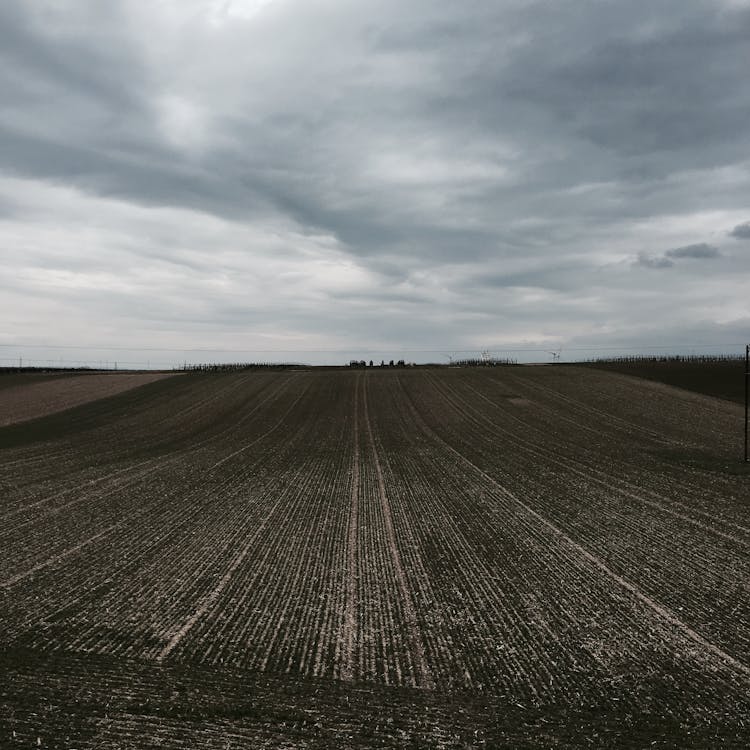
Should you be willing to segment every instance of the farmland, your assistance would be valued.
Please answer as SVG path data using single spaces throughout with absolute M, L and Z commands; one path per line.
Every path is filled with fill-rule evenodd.
M 142 748 L 311 747 L 746 747 L 750 734 L 750 476 L 741 465 L 742 406 L 611 372 L 567 367 L 538 367 L 272 371 L 179 375 L 0 430 L 0 741 L 10 747 Z
M 688 358 L 684 361 L 672 361 L 645 357 L 635 361 L 607 361 L 592 363 L 590 366 L 652 380 L 673 386 L 744 404 L 744 390 L 743 375 L 746 366 L 742 357 L 708 362 Z
M 160 373 L 119 373 L 115 372 L 78 374 L 62 372 L 58 374 L 27 374 L 15 375 L 3 374 L 0 378 L 0 427 L 70 409 L 76 406 L 127 391 L 138 386 L 161 379 L 168 375 Z

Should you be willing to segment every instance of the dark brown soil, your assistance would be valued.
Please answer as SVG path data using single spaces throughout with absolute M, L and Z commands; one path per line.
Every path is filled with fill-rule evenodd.
M 93 401 L 120 393 L 173 375 L 169 373 L 93 373 L 91 374 L 37 375 L 3 376 L 0 381 L 0 427 L 33 419 L 59 412 Z
M 587 366 L 190 374 L 155 382 L 0 430 L 0 746 L 86 749 L 311 747 L 414 748 L 746 748 L 750 734 L 750 475 L 734 470 L 742 421 L 741 405 Z
M 656 381 L 673 386 L 715 397 L 742 403 L 744 399 L 744 377 L 745 363 L 741 361 L 704 362 L 624 362 L 591 364 L 587 366 Z

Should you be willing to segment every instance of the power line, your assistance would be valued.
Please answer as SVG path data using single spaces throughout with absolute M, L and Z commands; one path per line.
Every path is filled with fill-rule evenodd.
M 164 347 L 72 345 L 0 343 L 0 347 L 23 349 L 74 350 L 87 351 L 129 351 L 133 352 L 148 351 L 179 353 L 207 353 L 236 354 L 259 353 L 338 353 L 359 352 L 428 353 L 440 353 L 447 350 L 458 353 L 480 352 L 480 347 L 468 348 L 456 348 L 448 345 L 430 349 L 420 348 L 393 348 L 386 346 L 354 346 L 336 349 L 280 349 L 276 348 L 266 349 L 257 348 L 237 349 L 207 348 L 172 348 Z M 674 343 L 669 344 L 634 346 L 604 346 L 600 345 L 572 347 L 565 347 L 565 351 L 630 351 L 699 348 L 744 348 L 744 343 L 705 344 L 691 343 Z M 524 352 L 548 352 L 547 348 L 518 347 L 498 345 L 489 347 L 490 351 Z
M 97 364 L 101 365 L 101 369 L 113 369 L 113 365 L 160 365 L 172 367 L 180 364 L 173 361 L 168 362 L 151 360 L 129 360 L 105 361 L 97 359 L 72 359 L 43 357 L 35 359 L 24 358 L 23 365 L 32 367 L 32 363 L 39 363 L 43 366 L 53 367 L 57 364 L 61 363 L 68 364 L 77 364 L 82 365 Z M 0 362 L 10 362 L 17 363 L 19 358 L 0 357 Z

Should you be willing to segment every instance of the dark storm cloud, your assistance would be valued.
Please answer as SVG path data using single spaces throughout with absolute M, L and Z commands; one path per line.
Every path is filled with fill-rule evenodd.
M 81 3 L 77 14 L 73 8 L 67 29 L 60 14 L 54 12 L 52 4 L 39 2 L 34 8 L 17 3 L 4 3 L 0 9 L 0 53 L 4 63 L 4 84 L 8 85 L 14 78 L 20 85 L 7 91 L 30 104 L 34 103 L 34 87 L 43 88 L 48 92 L 57 89 L 73 101 L 80 96 L 101 102 L 110 111 L 122 114 L 134 108 L 140 109 L 141 98 L 136 95 L 144 72 L 133 49 L 129 49 L 126 41 L 112 26 L 118 22 L 116 4 L 109 4 Z M 84 26 L 76 28 L 75 20 L 85 6 Z M 89 35 L 92 28 L 97 26 L 100 34 Z M 70 112 L 67 116 L 74 118 L 77 114 Z M 115 45 L 110 46 L 114 34 Z
M 78 14 L 72 12 L 68 25 L 47 6 L 48 13 L 5 4 L 0 9 L 0 59 L 3 71 L 2 86 L 6 117 L 0 118 L 0 165 L 11 174 L 68 183 L 97 195 L 122 197 L 149 205 L 182 206 L 223 215 L 251 215 L 263 200 L 256 189 L 233 177 L 231 169 L 221 172 L 219 159 L 213 167 L 194 161 L 166 140 L 159 130 L 154 107 L 154 91 L 158 86 L 157 76 L 146 66 L 136 40 L 122 33 L 125 3 L 80 3 Z
M 674 265 L 673 261 L 666 257 L 650 255 L 643 253 L 639 253 L 636 262 L 635 260 L 636 265 L 642 266 L 648 268 L 660 269 L 672 267 Z
M 525 262 L 517 269 L 502 268 L 503 263 L 499 269 L 487 268 L 479 273 L 473 273 L 462 279 L 459 286 L 462 291 L 468 293 L 473 289 L 482 287 L 502 293 L 504 289 L 519 288 L 534 288 L 567 293 L 572 292 L 580 288 L 582 278 L 586 278 L 588 284 L 597 283 L 597 279 L 607 275 L 607 269 L 573 259 L 563 264 L 557 263 L 553 260 Z
M 638 254 L 635 264 L 643 267 L 659 269 L 671 267 L 675 265 L 675 260 L 689 259 L 690 260 L 713 259 L 720 257 L 721 255 L 720 251 L 715 247 L 706 243 L 696 243 L 671 249 L 662 254 L 658 255 L 643 253 Z
M 728 235 L 737 239 L 750 239 L 750 222 L 746 222 L 735 226 Z
M 687 12 L 684 25 L 666 26 L 662 32 L 631 35 L 606 33 L 609 39 L 582 44 L 580 53 L 560 64 L 544 65 L 533 80 L 517 88 L 518 95 L 555 112 L 557 118 L 574 132 L 597 145 L 628 156 L 657 156 L 661 159 L 679 151 L 682 163 L 700 164 L 707 148 L 711 159 L 723 156 L 734 160 L 736 143 L 747 143 L 747 119 L 750 114 L 750 91 L 725 93 L 727 79 L 739 80 L 742 73 L 742 56 L 747 53 L 750 30 L 750 14 L 744 14 L 730 24 L 710 16 Z
M 164 321 L 165 337 L 190 337 L 177 321 L 196 319 L 180 301 L 189 294 L 209 326 L 320 346 L 351 336 L 436 345 L 448 336 L 472 346 L 488 340 L 497 324 L 511 337 L 562 340 L 604 320 L 610 330 L 651 315 L 663 296 L 690 294 L 705 317 L 743 319 L 747 307 L 732 281 L 748 271 L 747 261 L 721 244 L 749 235 L 743 198 L 750 190 L 750 91 L 745 80 L 750 48 L 750 8 L 728 0 L 527 2 L 457 4 L 424 0 L 360 4 L 341 1 L 169 0 L 154 4 L 134 0 L 25 3 L 18 0 L 0 5 L 0 170 L 0 241 L 25 250 L 2 261 L 2 277 L 15 277 L 13 323 L 24 336 L 37 313 L 22 304 L 24 278 L 29 298 L 45 299 L 47 320 L 78 303 L 81 322 L 109 309 L 114 322 L 142 295 L 154 328 Z M 624 291 L 637 283 L 645 301 L 635 310 Z M 114 313 L 106 304 L 106 289 L 118 286 L 111 299 L 125 300 Z M 671 287 L 662 289 L 666 275 L 638 269 L 670 269 Z
M 668 250 L 665 254 L 668 258 L 678 259 L 682 258 L 697 259 L 715 258 L 720 256 L 720 252 L 717 248 L 706 243 L 698 243 Z
M 430 243 L 429 224 L 414 213 L 391 220 L 387 184 L 359 180 L 353 160 L 378 153 L 370 150 L 378 140 L 408 146 L 426 137 L 435 139 L 439 156 L 466 151 L 467 138 L 488 143 L 489 158 L 498 134 L 507 135 L 516 150 L 527 151 L 527 137 L 560 143 L 582 137 L 614 152 L 635 155 L 695 148 L 693 159 L 713 145 L 746 139 L 748 96 L 724 96 L 720 107 L 712 106 L 719 81 L 741 76 L 745 15 L 728 25 L 697 3 L 678 12 L 676 21 L 648 39 L 632 38 L 633 19 L 643 24 L 658 15 L 645 4 L 636 3 L 627 13 L 589 3 L 561 28 L 568 11 L 535 5 L 533 26 L 529 10 L 512 6 L 510 12 L 484 5 L 476 16 L 443 7 L 433 13 L 391 8 L 364 28 L 346 15 L 342 21 L 358 41 L 350 50 L 363 72 L 347 76 L 303 55 L 325 35 L 321 25 L 332 7 L 323 5 L 323 21 L 309 13 L 311 43 L 303 44 L 298 57 L 292 47 L 279 71 L 280 84 L 295 93 L 294 75 L 308 65 L 314 81 L 332 93 L 327 95 L 314 87 L 297 108 L 284 95 L 261 103 L 267 108 L 254 118 L 223 117 L 218 126 L 238 144 L 230 150 L 210 147 L 199 159 L 177 158 L 154 122 L 152 95 L 159 78 L 140 60 L 135 43 L 120 35 L 111 40 L 83 27 L 62 37 L 45 32 L 45 22 L 12 8 L 4 13 L 6 67 L 43 81 L 52 93 L 49 109 L 57 111 L 67 102 L 90 110 L 92 123 L 103 127 L 64 134 L 66 139 L 35 138 L 27 132 L 8 145 L 6 157 L 16 172 L 75 179 L 95 189 L 159 204 L 169 203 L 237 215 L 265 198 L 303 223 L 333 231 L 354 247 L 396 245 L 415 235 Z M 580 163 L 569 157 L 522 164 L 528 192 L 569 180 L 571 166 L 585 179 L 607 166 L 606 159 Z M 469 196 L 451 195 L 453 204 L 477 202 L 479 211 L 518 188 L 518 181 L 506 187 L 491 183 L 466 185 Z M 502 41 L 530 35 L 507 60 L 496 52 Z M 97 10 L 98 27 L 113 28 L 124 12 Z M 465 242 L 448 242 L 447 252 L 486 246 L 466 231 Z M 362 200 L 337 208 L 336 198 L 346 192 Z M 388 65 L 416 66 L 401 79 Z M 281 22 L 275 26 L 282 48 L 289 34 Z M 429 181 L 424 185 L 409 185 L 413 192 L 440 187 Z M 403 185 L 390 185 L 395 197 L 404 197 Z M 460 193 L 460 174 L 449 183 Z M 331 190 L 319 189 L 330 174 Z M 264 85 L 252 75 L 248 85 Z

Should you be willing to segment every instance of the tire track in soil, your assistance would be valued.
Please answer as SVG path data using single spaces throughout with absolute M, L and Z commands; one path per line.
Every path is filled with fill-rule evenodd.
M 124 477 L 111 482 L 97 494 L 84 494 L 62 505 L 46 510 L 43 516 L 33 518 L 9 527 L 0 530 L 0 538 L 18 533 L 21 529 L 38 524 L 41 520 L 49 523 L 49 519 L 59 515 L 73 506 L 78 505 L 85 501 L 94 502 L 100 501 L 116 492 L 121 491 L 133 486 L 155 472 L 165 469 L 179 460 L 180 455 L 166 459 L 156 460 L 147 460 L 121 470 L 117 473 L 130 472 Z M 134 470 L 142 466 L 147 466 L 147 468 L 137 473 Z M 99 484 L 99 480 L 90 480 L 89 485 Z M 102 481 L 111 479 L 115 472 L 105 477 Z M 41 502 L 27 506 L 31 509 L 42 503 Z
M 155 557 L 157 547 L 163 547 L 169 538 L 174 537 L 190 524 L 202 512 L 211 505 L 211 495 L 204 495 L 201 500 L 201 486 L 195 485 L 188 494 L 184 496 L 179 508 L 179 516 L 168 522 L 168 532 L 163 535 L 157 533 L 156 538 L 147 541 L 136 554 L 129 554 L 126 563 L 113 570 L 107 580 L 86 591 L 86 597 L 79 597 L 72 602 L 57 610 L 58 616 L 61 611 L 70 610 L 74 603 L 86 599 L 91 599 L 93 594 L 98 591 L 112 591 L 112 578 L 138 573 L 137 579 L 142 575 L 143 569 L 138 567 L 142 561 Z M 79 635 L 78 640 L 72 641 L 66 636 L 65 647 L 77 650 L 95 650 L 96 644 L 92 646 L 90 641 L 84 642 L 91 629 L 85 631 L 86 635 Z M 235 473 L 226 476 L 214 490 L 214 499 L 221 494 L 232 494 L 232 487 L 238 478 Z M 161 565 L 169 564 L 174 554 L 180 552 L 180 545 L 161 551 Z M 170 600 L 179 600 L 185 590 L 181 588 L 171 592 Z M 266 451 L 261 451 L 256 459 L 248 467 L 254 467 L 261 463 Z M 285 442 L 294 442 L 298 439 L 301 429 Z M 135 644 L 136 653 L 143 647 L 140 641 Z M 297 404 L 308 388 L 294 400 Z M 27 622 L 19 631 L 26 629 L 31 623 Z M 128 648 L 128 652 L 133 653 L 132 643 Z M 141 656 L 149 657 L 140 650 Z M 161 525 L 163 518 L 155 526 Z M 59 648 L 59 639 L 55 645 Z M 144 598 L 145 606 L 149 606 Z M 155 589 L 151 587 L 152 594 Z
M 245 559 L 276 509 L 284 498 L 280 497 L 271 507 L 243 546 L 240 552 L 236 554 L 229 567 L 218 583 L 203 600 L 198 608 L 169 640 L 156 657 L 157 662 L 161 662 L 166 659 L 185 637 L 195 625 L 213 606 L 229 583 L 233 575 Z
M 388 546 L 395 573 L 406 622 L 407 634 L 417 674 L 418 685 L 434 691 L 435 683 L 426 659 L 425 650 L 420 633 L 415 605 L 409 587 L 401 556 L 398 550 L 390 503 L 387 495 L 383 473 L 369 416 L 367 389 L 366 384 L 363 393 L 363 418 L 376 475 L 378 492 L 382 510 Z
M 145 510 L 140 513 L 122 520 L 105 528 L 94 535 L 80 542 L 76 545 L 52 557 L 38 563 L 31 568 L 21 572 L 9 578 L 4 581 L 0 582 L 0 589 L 12 587 L 15 584 L 44 568 L 54 564 L 74 554 L 103 536 L 109 534 L 128 520 L 144 514 Z
M 110 533 L 127 522 L 136 519 L 145 514 L 151 509 L 147 506 L 125 517 L 72 547 L 36 564 L 25 571 L 20 572 L 10 578 L 0 582 L 0 589 L 9 588 L 22 580 L 44 568 L 54 564 L 77 552 L 102 537 Z M 279 427 L 308 390 L 305 388 L 277 422 L 268 430 L 243 447 L 238 453 L 248 449 L 260 441 L 264 439 Z M 184 455 L 179 454 L 165 461 L 164 466 L 185 459 Z M 224 463 L 225 459 L 221 459 L 206 470 L 208 473 L 220 465 Z M 158 466 L 154 469 L 143 474 L 151 473 L 162 466 Z
M 635 493 L 638 499 L 647 502 L 640 493 L 646 492 L 658 501 L 665 500 L 671 505 L 679 506 L 691 513 L 699 515 L 750 535 L 750 528 L 726 518 L 719 517 L 714 513 L 702 511 L 684 502 L 677 501 L 673 498 L 667 498 L 654 490 L 642 487 L 624 478 L 616 479 L 620 485 Z M 555 419 L 571 423 L 578 429 L 592 432 L 611 440 L 614 433 L 594 428 L 576 419 L 564 415 L 558 410 L 554 410 L 549 404 L 538 401 L 540 408 L 554 415 Z M 507 417 L 524 426 L 525 434 L 530 430 L 541 432 L 540 427 L 521 419 L 499 403 L 493 401 L 473 387 L 469 382 L 464 382 L 466 386 L 482 399 L 492 404 Z M 556 451 L 566 461 L 572 461 L 604 478 L 609 482 L 613 478 L 590 464 Z M 672 485 L 679 487 L 687 492 L 692 488 L 691 484 L 671 475 L 669 480 Z M 503 384 L 503 380 L 483 373 L 481 377 L 483 381 L 498 387 Z M 623 465 L 634 470 L 640 470 L 641 467 L 624 457 L 617 456 Z M 580 452 L 581 446 L 566 439 L 565 443 L 571 448 Z M 523 382 L 519 377 L 503 373 L 503 378 L 511 378 L 519 384 Z M 722 531 L 711 530 L 722 536 Z M 534 388 L 542 389 L 542 385 Z M 499 426 L 493 423 L 494 428 Z M 624 494 L 629 494 L 623 489 Z
M 0 523 L 19 513 L 27 511 L 84 488 L 90 489 L 91 487 L 115 478 L 111 484 L 103 489 L 101 493 L 107 493 L 130 485 L 143 477 L 144 473 L 136 474 L 135 469 L 144 466 L 155 466 L 154 470 L 167 467 L 176 460 L 184 460 L 185 453 L 194 455 L 207 445 L 220 439 L 222 435 L 229 428 L 225 428 L 222 432 L 204 438 L 193 445 L 185 452 L 181 452 L 174 456 L 158 456 L 113 471 L 103 476 L 86 481 L 25 505 L 11 509 L 0 517 Z M 249 412 L 233 425 L 234 430 L 273 399 L 282 394 L 294 376 L 284 381 L 272 392 L 264 395 L 263 399 Z M 92 498 L 91 494 L 85 492 L 73 500 L 61 506 L 57 506 L 49 512 L 56 513 L 70 506 Z M 198 405 L 194 405 L 178 413 L 182 415 L 187 412 L 197 409 L 201 405 L 218 400 L 217 395 L 202 400 Z M 270 382 L 263 385 L 255 395 L 260 395 L 270 387 Z M 11 530 L 39 521 L 38 517 L 32 519 Z M 124 473 L 130 473 L 123 480 L 119 476 Z M 100 499 L 102 495 L 93 498 Z M 240 381 L 240 385 L 247 380 Z M 229 390 L 227 386 L 224 391 Z
M 488 420 L 479 411 L 472 407 L 454 391 L 453 394 L 465 409 L 469 409 L 490 425 L 493 431 L 508 436 L 520 447 L 530 454 L 543 459 L 589 481 L 673 516 L 715 535 L 742 546 L 750 546 L 750 541 L 708 525 L 689 515 L 672 509 L 668 505 L 677 505 L 697 514 L 722 523 L 738 531 L 750 533 L 748 528 L 724 519 L 717 519 L 715 515 L 689 507 L 678 501 L 670 501 L 659 493 L 646 489 L 653 499 L 649 499 L 635 491 L 635 486 L 629 481 L 616 478 L 580 460 L 556 450 L 558 457 L 553 456 L 549 451 L 543 452 L 534 444 L 508 429 Z M 504 416 L 522 425 L 526 431 L 538 429 L 511 413 L 467 382 L 464 384 L 474 395 L 502 412 Z M 614 480 L 619 486 L 611 486 Z
M 196 624 L 212 607 L 216 602 L 229 583 L 233 575 L 243 562 L 253 547 L 255 541 L 264 529 L 277 508 L 285 498 L 281 493 L 238 553 L 233 559 L 229 567 L 216 586 L 205 596 L 197 609 L 170 639 L 155 658 L 159 663 L 168 657 Z M 235 451 L 212 466 L 210 471 L 222 464 L 227 460 L 248 449 L 258 441 L 277 428 L 285 419 L 309 388 L 308 386 L 293 403 L 278 422 L 266 433 L 252 442 Z
M 499 577 L 492 562 L 478 552 L 476 535 L 460 525 L 459 520 L 472 517 L 477 511 L 465 493 L 467 487 L 465 483 L 460 490 L 444 488 L 441 492 L 430 492 L 431 509 L 419 511 L 428 515 L 433 525 L 426 520 L 420 524 L 420 541 L 412 540 L 412 546 L 424 548 L 425 539 L 443 546 L 444 560 L 453 560 L 460 571 L 453 580 L 453 595 L 458 595 L 451 608 L 454 612 L 472 601 L 475 614 L 481 612 L 481 618 L 470 615 L 468 621 L 462 624 L 460 635 L 451 632 L 441 645 L 434 643 L 431 664 L 440 666 L 438 677 L 449 692 L 457 682 L 461 689 L 483 689 L 499 672 L 511 681 L 523 675 L 524 699 L 541 700 L 540 695 L 553 686 L 566 690 L 571 689 L 550 666 L 551 657 L 539 638 L 540 634 L 552 640 L 559 648 L 564 649 L 558 636 L 546 622 L 537 620 L 534 624 L 541 629 L 542 633 L 529 626 L 528 617 L 508 596 L 510 592 L 523 596 L 515 581 Z M 431 486 L 430 471 L 440 475 L 442 468 L 439 455 L 430 453 L 435 465 L 428 469 L 408 457 L 409 451 L 405 451 L 405 462 L 398 473 L 407 486 L 414 488 Z M 413 449 L 431 439 L 427 432 L 415 437 L 413 426 L 423 424 L 406 394 L 401 381 L 397 379 L 402 402 L 399 412 L 405 412 L 401 432 Z M 443 611 L 441 624 L 429 633 L 436 642 L 441 640 L 441 631 L 452 626 Z M 441 565 L 423 573 L 431 586 L 444 575 Z M 502 656 L 477 646 L 477 639 L 484 644 L 490 642 L 503 644 Z M 423 601 L 445 603 L 445 595 L 432 589 Z M 527 646 L 533 654 L 519 652 L 515 645 L 508 647 L 510 640 L 517 638 Z M 527 522 L 526 526 L 538 533 L 529 536 L 541 546 L 544 542 L 534 525 Z M 473 632 L 467 641 L 463 639 L 470 627 Z M 525 585 L 536 586 L 531 580 L 524 578 Z M 446 662 L 445 657 L 449 652 L 453 665 Z M 424 476 L 423 484 L 419 484 L 419 476 Z M 473 636 L 475 645 L 469 645 Z M 501 637 L 497 628 L 503 629 Z
M 667 445 L 683 448 L 689 444 L 684 441 L 671 438 L 613 413 L 574 398 L 557 390 L 549 385 L 543 385 L 537 380 L 532 386 L 521 377 L 511 374 L 507 374 L 509 380 L 515 382 L 517 386 L 524 388 L 532 387 L 534 391 L 547 393 L 556 400 L 565 402 L 579 412 L 586 412 L 605 419 L 605 423 L 609 422 L 610 427 L 630 432 L 639 433 L 658 444 Z
M 33 508 L 70 493 L 84 486 L 90 487 L 109 480 L 118 475 L 126 475 L 110 482 L 98 491 L 85 492 L 69 502 L 44 510 L 43 515 L 35 517 L 15 525 L 0 529 L 0 538 L 16 533 L 21 529 L 48 519 L 75 505 L 79 505 L 84 502 L 97 502 L 116 491 L 121 491 L 132 486 L 149 475 L 184 461 L 191 456 L 197 456 L 205 446 L 218 440 L 230 429 L 226 427 L 217 434 L 207 437 L 196 443 L 187 451 L 149 459 L 112 472 L 99 479 L 89 480 L 82 484 L 15 510 L 0 518 L 0 522 L 21 511 Z M 292 381 L 291 378 L 282 382 L 276 390 L 264 396 L 260 402 L 233 425 L 233 429 L 246 421 L 260 409 L 282 394 Z M 212 471 L 235 455 L 251 447 L 256 440 L 205 469 L 208 472 Z M 267 389 L 267 384 L 259 390 L 258 395 Z M 139 472 L 134 471 L 143 466 L 148 467 Z
M 270 493 L 262 511 L 282 493 L 280 503 L 262 534 L 212 606 L 168 656 L 170 661 L 231 664 L 256 671 L 290 672 L 337 678 L 340 672 L 346 592 L 346 545 L 350 502 L 351 454 L 340 446 L 350 446 L 352 389 L 342 399 L 339 387 L 326 387 L 326 391 L 308 399 L 318 407 L 295 422 L 305 431 L 306 441 L 295 441 L 302 449 L 287 460 L 274 492 Z M 262 517 L 260 512 L 229 544 L 222 544 L 220 572 L 208 586 L 215 586 L 228 565 Z M 180 617 L 174 617 L 159 628 L 161 644 L 153 651 L 154 658 L 181 622 L 191 615 L 210 590 L 203 588 L 192 596 L 192 607 Z M 317 675 L 315 664 L 320 648 L 332 657 L 323 659 L 325 675 Z M 338 409 L 334 420 L 324 408 L 332 404 Z M 321 521 L 321 516 L 338 519 L 334 525 Z M 302 448 L 305 444 L 316 446 L 312 451 Z
M 693 616 L 699 616 L 702 627 L 695 627 L 699 632 L 704 628 L 709 628 L 703 637 L 723 649 L 731 652 L 726 641 L 728 637 L 732 643 L 739 636 L 740 642 L 733 645 L 742 649 L 742 653 L 734 655 L 741 661 L 746 658 L 746 639 L 741 635 L 725 628 L 726 617 L 717 619 L 720 612 L 726 612 L 729 607 L 736 607 L 731 611 L 736 612 L 739 605 L 732 601 L 706 607 L 708 601 L 707 596 L 713 596 L 718 586 L 723 591 L 728 592 L 724 577 L 721 571 L 725 564 L 729 565 L 729 547 L 726 548 L 724 558 L 717 560 L 717 550 L 722 545 L 707 545 L 698 550 L 693 548 L 691 554 L 681 556 L 681 560 L 690 566 L 692 576 L 689 590 L 691 595 L 683 599 L 685 593 L 681 587 L 682 583 L 669 582 L 669 576 L 664 574 L 664 570 L 673 568 L 664 564 L 664 558 L 660 556 L 657 564 L 661 571 L 655 574 L 646 564 L 647 575 L 645 580 L 638 581 L 639 590 L 657 599 L 667 596 L 667 609 L 683 611 L 682 605 L 689 603 Z M 455 413 L 463 415 L 471 424 L 476 433 L 488 436 L 493 440 L 498 436 L 508 436 L 523 452 L 540 459 L 545 464 L 553 461 L 548 455 L 535 449 L 535 444 L 499 425 L 497 421 L 490 418 L 486 412 L 480 412 L 470 398 L 460 397 L 457 391 L 451 391 L 448 385 L 444 385 L 433 377 L 426 376 L 445 403 L 451 406 Z M 633 526 L 621 512 L 621 503 L 611 503 L 610 494 L 617 488 L 606 485 L 606 509 L 605 514 L 609 513 L 625 522 L 631 533 L 640 534 L 642 511 L 638 509 L 639 519 Z M 664 551 L 670 554 L 672 550 L 672 541 L 663 528 L 657 539 L 651 539 Z M 739 563 L 743 558 L 745 550 L 737 548 L 737 539 L 727 540 L 732 542 L 731 559 Z M 739 587 L 744 587 L 743 576 L 734 576 L 734 583 Z M 714 566 L 707 569 L 708 561 L 704 551 L 712 555 L 714 559 Z M 528 424 L 528 429 L 543 436 L 542 432 L 533 425 Z M 600 552 L 595 541 L 588 540 L 595 552 Z M 581 474 L 587 485 L 593 485 L 585 474 Z M 630 503 L 622 507 L 633 509 L 638 507 Z M 567 472 L 569 467 L 563 463 L 557 463 Z M 569 457 L 571 461 L 586 468 L 586 464 L 582 464 Z M 605 555 L 604 559 L 613 561 L 617 559 Z M 681 618 L 683 622 L 688 621 L 684 613 Z M 627 493 L 619 493 L 620 497 L 628 497 Z M 728 538 L 723 533 L 719 532 L 717 536 Z M 555 451 L 560 456 L 564 455 L 559 451 Z M 706 580 L 711 580 L 710 584 L 706 585 Z
M 0 517 L 0 521 L 4 521 L 8 518 L 35 508 L 85 488 L 90 488 L 124 473 L 131 472 L 141 466 L 167 461 L 164 455 L 117 469 L 93 479 L 89 479 L 29 503 L 22 503 L 14 508 L 10 509 Z M 156 421 L 150 426 L 150 430 L 169 419 L 184 418 L 189 412 L 194 411 L 209 403 L 218 401 L 227 391 L 238 389 L 248 378 L 244 378 L 233 386 L 225 386 L 215 392 L 210 396 L 204 398 L 188 407 Z M 38 458 L 48 464 L 58 456 L 65 456 L 67 451 L 60 451 L 56 456 L 44 455 Z M 66 505 L 55 507 L 55 512 L 89 497 L 85 493 Z M 122 480 L 118 479 L 104 491 L 117 488 L 122 484 Z M 211 438 L 207 438 L 194 446 L 195 450 L 205 443 Z M 258 394 L 267 388 L 267 384 L 259 389 Z M 5 469 L 9 464 L 1 463 L 0 468 Z M 141 477 L 133 474 L 135 482 Z M 118 441 L 118 447 L 122 448 L 122 441 Z M 269 401 L 267 396 L 263 403 Z
M 360 463 L 359 414 L 359 394 L 362 376 L 358 372 L 355 383 L 353 418 L 353 436 L 354 442 L 351 485 L 351 500 L 347 542 L 347 574 L 346 605 L 343 634 L 344 648 L 342 658 L 341 679 L 350 682 L 355 678 L 354 664 L 355 648 L 358 628 L 357 615 L 357 583 L 359 575 L 358 566 L 359 501 Z
M 505 496 L 515 503 L 557 537 L 561 539 L 619 586 L 627 591 L 650 610 L 679 631 L 686 637 L 732 668 L 746 676 L 750 676 L 750 667 L 706 639 L 664 606 L 645 594 L 633 584 L 610 568 L 603 560 L 589 551 L 550 521 L 528 505 L 447 442 L 429 426 L 419 413 L 409 394 L 405 391 L 407 397 L 420 420 L 422 429 L 436 441 L 440 443 L 460 460 L 475 471 Z

